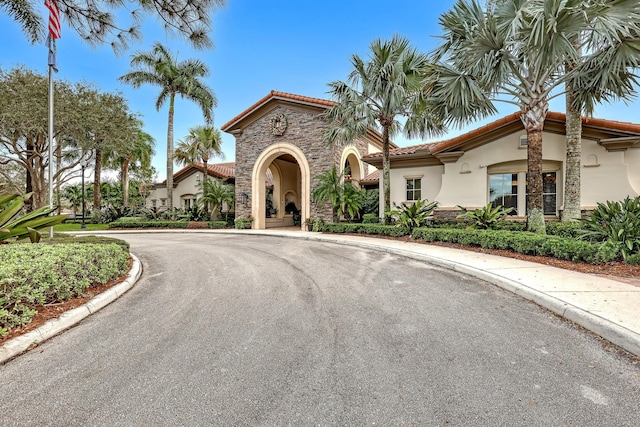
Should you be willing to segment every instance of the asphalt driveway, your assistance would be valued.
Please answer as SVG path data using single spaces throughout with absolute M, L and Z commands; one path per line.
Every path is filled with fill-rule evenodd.
M 146 267 L 142 278 L 126 296 L 36 349 L 0 367 L 1 425 L 225 425 L 517 425 L 640 426 L 640 366 L 603 349 L 599 340 L 529 302 L 482 281 L 402 257 L 374 251 L 331 244 L 262 236 L 145 233 L 123 235 Z

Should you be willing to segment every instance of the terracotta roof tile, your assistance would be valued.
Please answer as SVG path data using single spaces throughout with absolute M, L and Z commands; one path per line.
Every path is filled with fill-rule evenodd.
M 273 98 L 276 99 L 284 99 L 311 104 L 323 107 L 330 107 L 336 105 L 336 103 L 332 101 L 304 96 L 272 90 L 269 94 L 264 97 L 230 120 L 221 127 L 221 131 L 226 131 L 234 124 Z
M 413 154 L 419 150 L 428 149 L 430 153 L 435 154 L 452 148 L 459 144 L 471 139 L 492 131 L 504 126 L 520 120 L 520 111 L 513 113 L 461 135 L 446 140 L 395 149 L 390 151 L 390 155 L 404 155 Z M 603 119 L 582 117 L 583 125 L 598 127 L 619 131 L 636 133 L 640 134 L 640 124 Z M 566 114 L 557 112 L 548 112 L 546 118 L 564 122 L 566 119 Z M 382 157 L 383 153 L 375 153 L 364 156 L 364 158 L 378 158 Z
M 380 170 L 376 170 L 370 174 L 366 176 L 361 180 L 360 181 L 361 184 L 373 183 L 377 183 L 379 182 L 380 174 Z

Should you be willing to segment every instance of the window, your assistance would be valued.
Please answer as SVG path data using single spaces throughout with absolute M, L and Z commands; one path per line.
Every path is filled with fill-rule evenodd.
M 161 206 L 167 206 L 167 200 L 166 198 L 162 198 L 161 200 L 160 198 L 161 204 Z
M 526 183 L 526 173 L 506 173 L 502 174 L 489 174 L 489 201 L 493 207 L 501 205 L 505 208 L 513 207 L 515 209 L 509 215 L 526 215 L 527 211 L 527 199 L 528 189 Z M 556 172 L 545 172 L 542 174 L 543 186 L 543 209 L 545 215 L 557 215 L 557 197 Z M 522 193 L 522 197 L 518 196 Z
M 421 178 L 406 178 L 406 201 L 417 201 L 422 199 L 421 194 Z
M 543 209 L 545 215 L 557 215 L 556 205 L 557 195 L 556 176 L 556 172 L 544 172 L 542 177 L 543 181 Z
M 156 199 L 152 199 L 152 207 L 155 208 L 157 207 L 157 201 Z
M 515 209 L 509 215 L 517 215 L 518 201 L 518 173 L 508 173 L 506 174 L 495 174 L 489 175 L 489 200 L 493 207 L 501 205 L 505 208 L 513 207 Z

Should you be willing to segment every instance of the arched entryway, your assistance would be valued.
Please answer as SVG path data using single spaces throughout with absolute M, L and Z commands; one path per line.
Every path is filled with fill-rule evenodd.
M 271 170 L 273 178 L 273 204 L 277 210 L 276 217 L 282 217 L 286 215 L 287 202 L 294 202 L 301 215 L 301 228 L 304 227 L 304 221 L 310 216 L 310 170 L 309 165 L 302 151 L 297 146 L 287 143 L 279 143 L 270 146 L 261 153 L 256 160 L 252 173 L 252 196 L 251 201 L 252 215 L 254 219 L 253 229 L 266 229 L 267 170 Z
M 350 181 L 356 188 L 360 188 L 360 182 L 365 176 L 365 169 L 361 159 L 361 155 L 355 147 L 351 146 L 345 148 L 342 153 L 341 160 L 341 169 L 340 171 L 344 173 L 344 179 Z

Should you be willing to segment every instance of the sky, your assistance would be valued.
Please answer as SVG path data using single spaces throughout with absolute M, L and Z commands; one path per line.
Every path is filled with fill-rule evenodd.
M 57 41 L 57 60 L 59 72 L 53 78 L 74 82 L 88 82 L 104 92 L 122 92 L 128 101 L 131 112 L 140 114 L 146 131 L 156 139 L 156 154 L 152 160 L 160 181 L 166 177 L 167 105 L 157 111 L 154 106 L 160 89 L 149 85 L 135 89 L 118 81 L 118 77 L 130 71 L 130 57 L 137 52 L 150 50 L 155 42 L 161 42 L 177 55 L 178 59 L 200 58 L 212 72 L 205 82 L 217 96 L 218 104 L 214 111 L 214 125 L 219 128 L 273 90 L 329 100 L 327 83 L 337 80 L 345 80 L 351 69 L 350 58 L 354 53 L 366 59 L 371 41 L 377 38 L 390 39 L 395 33 L 407 37 L 413 46 L 426 53 L 437 47 L 441 30 L 438 23 L 439 16 L 453 6 L 454 0 L 427 1 L 423 0 L 326 0 L 321 2 L 293 0 L 226 0 L 226 6 L 214 12 L 211 36 L 216 46 L 211 50 L 195 50 L 183 39 L 165 33 L 160 22 L 153 17 L 143 21 L 143 38 L 117 57 L 109 46 L 91 48 L 62 20 L 62 38 Z M 0 67 L 7 69 L 24 66 L 46 76 L 47 70 L 47 46 L 29 44 L 19 25 L 0 11 Z M 177 98 L 175 110 L 174 143 L 188 135 L 188 129 L 205 123 L 199 107 L 189 101 Z M 593 117 L 640 123 L 640 100 L 627 105 L 621 103 L 599 106 Z M 512 104 L 497 103 L 499 114 L 459 129 L 453 129 L 446 135 L 429 141 L 452 137 L 516 111 Z M 233 136 L 223 132 L 224 159 L 214 159 L 213 162 L 235 161 L 235 141 Z M 401 136 L 393 140 L 400 146 L 422 144 L 422 140 L 409 140 Z M 551 111 L 565 112 L 564 101 L 562 97 L 551 102 Z M 42 1 L 41 13 L 44 18 L 48 15 Z

